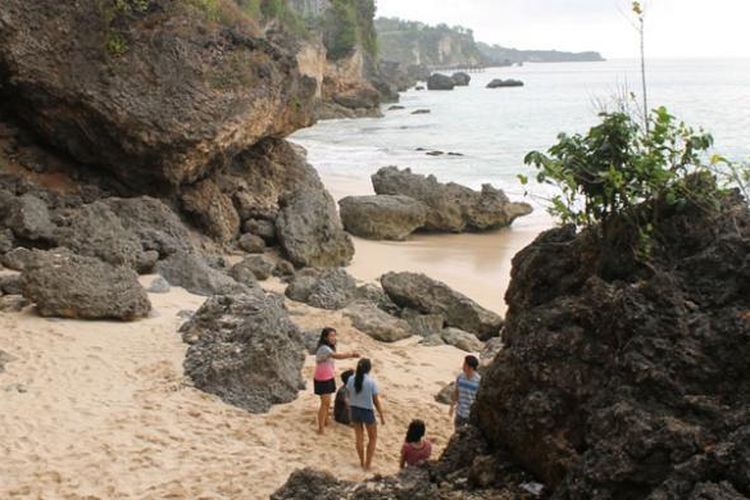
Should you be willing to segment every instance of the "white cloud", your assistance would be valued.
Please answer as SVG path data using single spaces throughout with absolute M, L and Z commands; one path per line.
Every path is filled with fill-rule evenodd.
M 400 17 L 435 24 L 443 22 L 450 25 L 460 25 L 474 29 L 477 40 L 521 48 L 556 49 L 573 51 L 598 50 L 608 57 L 635 57 L 638 49 L 637 35 L 629 23 L 630 0 L 377 0 L 379 15 Z M 746 24 L 750 18 L 750 0 L 647 0 L 647 49 L 650 57 L 750 57 L 750 32 Z

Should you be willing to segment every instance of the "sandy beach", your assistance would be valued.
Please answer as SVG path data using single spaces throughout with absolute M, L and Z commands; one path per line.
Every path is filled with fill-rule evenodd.
M 192 388 L 183 375 L 182 364 L 186 348 L 176 331 L 183 320 L 177 316 L 181 310 L 196 310 L 205 299 L 175 288 L 167 295 L 149 295 L 155 308 L 150 318 L 136 323 L 84 322 L 38 318 L 29 307 L 21 313 L 0 314 L 0 348 L 15 358 L 0 375 L 0 392 L 3 401 L 0 419 L 2 460 L 0 464 L 0 498 L 267 498 L 297 468 L 311 466 L 327 470 L 342 478 L 360 480 L 367 477 L 358 467 L 351 429 L 334 423 L 323 439 L 315 433 L 315 415 L 318 401 L 310 385 L 293 403 L 274 407 L 268 415 L 253 415 L 225 404 L 215 397 Z M 396 473 L 399 451 L 408 422 L 416 416 L 425 419 L 438 455 L 453 432 L 446 406 L 434 402 L 434 395 L 458 373 L 464 353 L 450 346 L 427 348 L 418 346 L 414 338 L 388 345 L 375 341 L 353 329 L 340 313 L 325 312 L 290 302 L 293 320 L 304 329 L 332 325 L 339 330 L 341 350 L 356 349 L 374 360 L 374 374 L 383 389 L 387 422 L 382 429 L 373 473 Z M 305 378 L 311 380 L 314 360 L 309 356 L 304 369 Z M 339 371 L 354 363 L 338 362 Z M 270 288 L 281 289 L 280 283 L 270 283 Z

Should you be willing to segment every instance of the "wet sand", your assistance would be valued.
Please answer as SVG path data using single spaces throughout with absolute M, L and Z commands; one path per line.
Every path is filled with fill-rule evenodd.
M 363 281 L 373 281 L 389 271 L 405 271 L 420 272 L 445 283 L 476 301 L 481 305 L 503 315 L 507 309 L 504 296 L 510 280 L 511 262 L 514 255 L 534 240 L 539 233 L 553 226 L 552 219 L 540 209 L 536 209 L 533 215 L 516 220 L 510 228 L 478 234 L 414 234 L 405 242 L 371 241 L 354 237 L 356 252 L 349 270 L 352 275 Z M 351 195 L 369 195 L 373 193 L 368 177 L 321 174 L 322 180 L 336 200 Z

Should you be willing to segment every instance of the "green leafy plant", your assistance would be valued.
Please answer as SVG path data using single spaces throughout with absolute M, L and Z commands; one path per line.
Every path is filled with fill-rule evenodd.
M 703 203 L 705 193 L 696 193 L 687 188 L 684 180 L 689 174 L 707 170 L 702 158 L 713 142 L 711 136 L 679 122 L 663 108 L 658 108 L 651 113 L 647 130 L 629 114 L 621 112 L 601 114 L 602 122 L 588 131 L 587 135 L 574 135 L 560 134 L 558 143 L 548 150 L 548 155 L 534 150 L 526 156 L 525 163 L 538 169 L 536 181 L 557 186 L 561 192 L 552 198 L 549 211 L 563 222 L 583 226 L 605 225 L 615 216 L 632 216 L 632 222 L 647 234 L 649 227 L 657 222 L 658 213 L 644 220 L 640 214 L 637 218 L 633 210 L 636 205 L 657 200 L 672 206 L 688 202 Z M 519 176 L 522 183 L 528 183 L 528 176 Z
M 114 57 L 121 57 L 126 54 L 128 50 L 128 46 L 127 41 L 124 36 L 118 32 L 114 31 L 108 33 L 106 41 L 106 49 L 109 54 Z

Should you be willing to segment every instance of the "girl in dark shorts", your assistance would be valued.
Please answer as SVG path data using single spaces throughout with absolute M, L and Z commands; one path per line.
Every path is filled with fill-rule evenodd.
M 371 361 L 365 358 L 360 360 L 357 366 L 355 376 L 350 378 L 347 384 L 347 390 L 349 394 L 351 421 L 355 431 L 355 445 L 363 470 L 370 470 L 377 442 L 377 425 L 373 409 L 377 409 L 382 426 L 386 424 L 380 400 L 378 388 L 374 380 L 369 375 L 371 368 Z M 364 447 L 364 432 L 366 428 L 368 436 L 368 443 L 366 453 Z
M 336 351 L 336 330 L 327 326 L 322 330 L 318 344 L 316 355 L 316 367 L 314 377 L 314 393 L 320 396 L 321 400 L 320 406 L 318 412 L 318 433 L 323 434 L 324 428 L 328 423 L 328 419 L 332 395 L 336 392 L 334 359 L 343 359 L 358 358 L 359 354 L 355 352 L 338 354 Z

